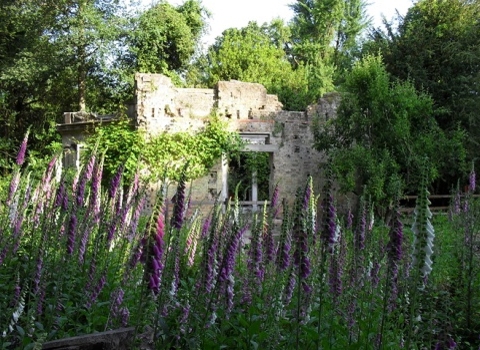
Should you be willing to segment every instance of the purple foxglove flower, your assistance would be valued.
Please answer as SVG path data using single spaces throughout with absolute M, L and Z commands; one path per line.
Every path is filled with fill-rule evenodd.
M 263 212 L 262 229 L 262 237 L 264 244 L 265 253 L 264 255 L 266 264 L 275 260 L 275 244 L 272 230 L 269 224 L 269 220 L 267 216 L 267 209 L 265 204 Z
M 21 144 L 16 160 L 16 164 L 20 166 L 24 163 L 27 146 L 29 131 L 27 131 Z
M 109 226 L 107 234 L 107 246 L 110 247 L 110 245 L 115 235 L 115 234 L 117 227 L 117 223 L 115 218 L 113 218 L 112 221 Z
M 309 205 L 312 192 L 312 179 L 310 176 L 306 187 L 305 190 L 303 202 L 303 206 L 302 207 L 305 212 L 307 210 Z
M 93 205 L 94 222 L 98 224 L 100 220 L 100 213 L 101 197 L 101 181 L 103 170 L 103 166 L 104 158 L 102 157 L 99 163 L 96 164 L 93 175 L 91 184 L 92 190 L 92 198 L 91 202 Z
M 420 270 L 421 277 L 424 279 L 429 275 L 432 270 L 432 262 L 431 257 L 433 253 L 433 243 L 435 236 L 435 232 L 430 220 L 432 218 L 432 214 L 429 208 L 428 191 L 423 182 L 421 191 L 417 199 L 417 202 L 415 210 L 415 220 L 412 226 L 412 230 L 414 234 L 414 240 L 413 244 L 414 248 L 413 259 L 413 265 Z M 424 288 L 425 284 L 419 281 L 420 283 L 420 288 Z
M 402 256 L 403 232 L 403 224 L 400 219 L 400 215 L 398 211 L 394 218 L 390 232 L 390 240 L 387 247 L 390 259 L 396 264 L 401 260 Z
M 127 197 L 127 203 L 130 203 L 134 197 L 138 192 L 140 178 L 140 174 L 137 172 L 136 172 L 132 183 L 129 189 Z
M 283 208 L 283 212 L 284 212 L 281 229 L 280 241 L 278 246 L 277 253 L 276 265 L 280 271 L 285 271 L 290 265 L 290 255 L 292 240 L 290 231 L 289 227 L 290 223 L 289 222 L 288 211 L 286 207 L 286 202 L 284 199 Z
M 296 283 L 296 278 L 294 274 L 293 273 L 293 269 L 292 272 L 289 277 L 285 288 L 284 297 L 284 305 L 287 306 L 289 305 L 292 298 Z
M 57 190 L 57 191 L 54 204 L 54 208 L 58 208 L 61 207 L 65 211 L 68 206 L 68 197 L 66 192 L 65 181 L 62 181 L 59 186 Z
M 134 249 L 133 253 L 131 256 L 129 263 L 130 269 L 134 269 L 139 261 L 141 261 L 144 254 L 144 248 L 147 242 L 147 241 L 146 237 L 143 237 L 138 243 Z
M 347 218 L 346 229 L 348 229 L 352 228 L 353 220 L 353 214 L 350 208 L 348 209 Z
M 75 213 L 72 213 L 69 223 L 68 231 L 67 235 L 67 253 L 68 255 L 72 255 L 74 250 L 75 240 L 77 221 L 77 219 Z
M 474 193 L 476 188 L 476 176 L 474 168 L 472 166 L 472 169 L 469 175 L 469 192 Z
M 13 198 L 18 188 L 20 181 L 20 172 L 17 170 L 15 170 L 10 183 L 9 192 L 6 203 L 8 207 L 10 205 Z
M 87 181 L 85 174 L 84 174 L 77 189 L 76 198 L 76 205 L 77 207 L 81 207 L 83 205 L 84 201 L 85 193 L 85 189 Z
M 449 337 L 447 341 L 448 350 L 452 350 L 456 348 L 457 344 L 456 343 L 453 339 L 454 338 Z M 472 188 L 474 188 L 473 186 Z
M 286 237 L 284 244 L 280 247 L 281 249 L 279 255 L 278 254 L 279 260 L 279 267 L 280 271 L 285 271 L 290 265 L 290 260 L 291 240 L 291 236 L 288 234 Z
M 144 196 L 143 195 L 136 207 L 131 220 L 130 223 L 129 234 L 128 232 L 127 239 L 130 241 L 132 241 L 136 234 L 137 233 L 138 223 L 145 204 L 146 202 L 146 197 Z
M 250 243 L 249 256 L 247 264 L 249 271 L 253 272 L 257 286 L 260 286 L 263 280 L 264 276 L 263 251 L 263 243 L 260 228 L 255 227 L 259 225 L 256 222 L 252 230 L 251 242 Z M 256 220 L 256 217 L 253 219 Z
M 359 221 L 355 230 L 355 248 L 359 250 L 363 250 L 365 247 L 365 243 L 366 221 L 366 210 L 362 204 L 362 208 L 360 212 L 361 216 Z
M 40 251 L 40 255 L 37 259 L 36 269 L 35 276 L 33 280 L 33 294 L 37 294 L 38 290 L 39 292 L 39 287 L 41 279 L 43 268 L 43 260 L 41 252 Z
M 227 282 L 226 289 L 227 308 L 226 310 L 227 314 L 230 314 L 233 309 L 234 303 L 234 285 L 235 283 L 233 274 L 230 274 L 229 277 L 226 282 Z
M 127 307 L 123 307 L 122 309 L 121 307 L 120 314 L 122 327 L 127 327 L 130 314 L 129 315 L 129 311 Z
M 455 194 L 454 201 L 454 212 L 455 214 L 459 214 L 460 212 L 461 200 L 460 193 L 458 190 Z
M 306 283 L 307 282 L 303 280 L 301 283 L 302 288 L 304 292 L 305 293 L 309 294 L 314 290 Z
M 270 205 L 271 208 L 276 208 L 278 203 L 279 195 L 279 187 L 277 183 L 274 189 Z
M 211 221 L 211 217 L 207 217 L 207 218 L 204 222 L 203 227 L 202 225 L 201 237 L 202 239 L 206 237 L 208 233 L 210 227 Z
M 55 165 L 57 162 L 57 156 L 54 156 L 49 163 L 47 167 L 47 169 L 43 177 L 42 178 L 42 189 L 45 194 L 46 199 L 48 200 L 51 198 L 52 182 L 51 184 Z
M 45 299 L 45 286 L 42 285 L 38 292 L 37 309 L 37 316 L 41 316 L 43 313 L 43 306 Z
M 17 282 L 14 289 L 14 293 L 13 298 L 11 303 L 11 307 L 16 307 L 19 301 L 20 301 L 21 293 L 21 288 L 19 283 L 19 279 L 17 277 Z
M 82 236 L 79 247 L 79 253 L 78 255 L 79 263 L 83 263 L 84 261 L 85 256 L 86 248 L 89 238 L 91 232 L 93 228 L 93 225 L 88 225 L 85 229 L 85 230 Z
M 148 286 L 150 290 L 152 290 L 156 295 L 159 291 L 160 283 L 160 279 L 163 268 L 162 257 L 163 256 L 164 244 L 163 238 L 165 233 L 164 229 L 164 222 L 163 207 L 158 214 L 156 224 L 156 230 L 153 234 L 153 240 L 151 240 L 150 255 L 146 257 L 149 265 L 150 274 Z
M 106 273 L 104 272 L 101 277 L 90 296 L 90 297 L 86 304 L 86 308 L 89 309 L 90 309 L 92 305 L 96 302 L 97 299 L 104 287 L 106 283 Z
M 245 225 L 242 229 L 238 230 L 233 236 L 227 247 L 223 265 L 220 270 L 220 275 L 219 277 L 220 281 L 227 281 L 233 273 L 235 265 L 235 260 L 239 249 L 238 249 L 242 238 L 244 234 L 248 228 L 248 225 Z
M 300 277 L 301 279 L 305 279 L 309 276 L 311 272 L 310 267 L 310 262 L 308 258 L 309 257 L 304 256 L 301 261 L 300 264 Z
M 115 317 L 119 314 L 120 310 L 120 305 L 122 304 L 124 296 L 124 292 L 122 288 L 118 288 L 112 293 L 111 298 L 112 299 L 111 304 L 112 304 L 111 308 L 112 316 Z
M 307 255 L 309 250 L 308 243 L 308 234 L 304 222 L 306 217 L 305 213 L 308 207 L 311 193 L 310 181 L 305 191 L 304 199 L 302 204 L 299 203 L 299 198 L 297 193 L 297 201 L 294 220 L 293 231 L 293 238 L 295 242 L 295 250 L 293 255 L 294 259 L 294 264 L 298 269 L 298 274 L 301 279 L 306 279 L 310 274 L 310 262 Z M 304 206 L 306 202 L 307 206 Z
M 149 278 L 148 288 L 155 294 L 158 294 L 159 292 L 160 281 L 159 278 L 156 274 L 152 274 Z
M 123 172 L 123 165 L 120 165 L 118 168 L 116 173 L 114 177 L 112 178 L 109 189 L 109 197 L 110 199 L 114 199 L 117 193 L 118 188 L 119 188 Z
M 323 245 L 326 251 L 332 252 L 337 241 L 338 235 L 338 229 L 336 219 L 336 210 L 333 201 L 333 196 L 327 192 L 325 197 L 323 201 L 323 231 L 321 237 L 323 241 Z
M 7 246 L 5 246 L 0 253 L 0 265 L 2 264 L 6 257 L 8 251 Z
M 337 303 L 340 296 L 342 292 L 342 278 L 341 280 L 342 267 L 340 264 L 339 259 L 336 253 L 331 255 L 330 261 L 329 274 L 329 278 L 330 292 L 333 297 L 334 302 Z
M 206 258 L 204 266 L 204 285 L 203 287 L 207 294 L 211 292 L 214 284 L 214 280 L 216 276 L 216 256 L 217 252 L 218 244 L 216 237 L 212 237 L 209 247 L 207 251 Z
M 91 261 L 90 265 L 87 283 L 85 287 L 85 290 L 88 291 L 90 290 L 93 284 L 95 274 L 96 270 L 96 262 L 95 258 Z
M 96 156 L 95 153 L 93 153 L 90 158 L 85 171 L 85 176 L 88 181 L 90 181 L 92 178 L 93 173 L 95 165 L 96 160 Z
M 12 254 L 16 254 L 20 245 L 21 241 L 22 232 L 21 227 L 24 218 L 23 215 L 19 218 L 18 218 L 16 223 L 14 229 L 13 233 L 14 243 L 12 251 Z
M 174 198 L 174 205 L 172 219 L 172 227 L 180 230 L 183 224 L 184 215 L 185 195 L 185 191 L 186 187 L 184 174 L 183 173 L 178 185 L 176 194 Z
M 190 268 L 194 265 L 195 259 L 195 255 L 197 250 L 198 236 L 199 234 L 198 225 L 196 221 L 190 230 L 188 234 L 187 240 L 186 242 L 184 254 L 187 256 L 187 264 Z
M 180 283 L 180 255 L 176 249 L 176 253 L 174 257 L 173 276 L 172 284 L 171 285 L 170 296 L 175 297 L 177 294 Z
M 375 288 L 378 285 L 379 281 L 379 274 L 380 266 L 379 262 L 375 261 L 373 264 L 373 266 L 370 272 L 370 276 L 372 284 Z

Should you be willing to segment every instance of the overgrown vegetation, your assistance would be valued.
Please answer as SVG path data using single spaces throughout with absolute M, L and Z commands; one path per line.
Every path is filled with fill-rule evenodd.
M 475 349 L 479 346 L 480 279 L 477 232 L 479 205 L 472 195 L 476 189 L 475 174 L 471 173 L 468 193 L 455 195 L 449 219 L 441 216 L 433 218 L 428 206 L 427 173 L 423 173 L 414 217 L 402 217 L 396 209 L 389 226 L 374 222 L 368 201 L 362 200 L 358 212 L 341 216 L 337 214 L 330 181 L 318 197 L 313 191 L 311 179 L 300 186 L 292 206 L 280 201 L 279 187 L 275 189 L 270 205 L 248 216 L 241 214 L 237 201 L 230 202 L 224 209 L 219 203 L 204 217 L 189 205 L 184 172 L 180 172 L 173 211 L 166 211 L 168 193 L 160 186 L 152 213 L 145 212 L 146 200 L 145 185 L 136 176 L 123 193 L 120 171 L 105 188 L 101 186 L 103 156 L 94 154 L 72 180 L 54 175 L 58 160 L 54 158 L 39 180 L 34 180 L 27 169 L 21 170 L 25 149 L 22 145 L 9 189 L 2 192 L 0 249 L 0 344 L 3 349 L 34 349 L 49 340 L 124 326 L 136 326 L 136 336 L 131 348 L 217 349 L 221 347 L 275 349 L 354 349 L 446 348 Z M 405 222 L 413 222 L 412 229 L 404 228 Z M 281 218 L 281 226 L 273 223 Z
M 94 132 L 87 140 L 86 146 L 89 151 L 83 156 L 86 160 L 92 153 L 97 152 L 104 155 L 104 179 L 108 182 L 114 177 L 120 166 L 127 182 L 130 182 L 139 170 L 146 170 L 150 179 L 162 179 L 167 178 L 175 181 L 179 180 L 180 171 L 185 163 L 189 165 L 184 174 L 187 180 L 194 179 L 206 174 L 220 159 L 223 155 L 234 158 L 241 149 L 243 144 L 238 134 L 227 131 L 225 123 L 213 114 L 205 121 L 204 129 L 197 132 L 186 131 L 174 133 L 164 132 L 157 135 L 151 135 L 147 137 L 144 130 L 136 129 L 132 126 L 131 120 L 127 118 L 116 121 L 107 125 L 99 125 Z
M 384 28 L 369 28 L 366 13 L 367 3 L 362 0 L 297 0 L 292 3 L 293 18 L 289 24 L 277 19 L 262 25 L 251 22 L 245 28 L 229 28 L 204 52 L 198 51 L 210 14 L 198 0 L 188 0 L 177 7 L 163 1 L 141 12 L 135 12 L 123 2 L 96 0 L 54 1 L 6 0 L 0 7 L 0 150 L 0 171 L 5 175 L 10 175 L 16 146 L 22 139 L 27 129 L 31 128 L 31 154 L 41 159 L 47 159 L 58 143 L 55 122 L 61 122 L 64 111 L 85 110 L 100 113 L 120 113 L 133 96 L 133 72 L 166 73 L 177 85 L 211 87 L 220 79 L 234 79 L 265 84 L 269 93 L 277 94 L 286 109 L 303 110 L 326 92 L 336 90 L 344 93 L 345 107 L 352 109 L 351 98 L 362 86 L 352 86 L 360 59 L 366 55 L 378 56 L 388 76 L 390 87 L 387 94 L 381 91 L 379 96 L 357 94 L 357 108 L 375 107 L 378 118 L 383 118 L 380 103 L 388 106 L 390 114 L 395 115 L 395 103 L 408 103 L 407 94 L 431 101 L 430 108 L 420 110 L 421 117 L 411 119 L 413 104 L 406 119 L 397 112 L 396 119 L 409 120 L 411 131 L 426 128 L 437 134 L 434 138 L 440 158 L 432 167 L 436 173 L 432 188 L 437 193 L 447 193 L 451 187 L 466 171 L 465 165 L 477 158 L 475 154 L 479 138 L 476 115 L 479 103 L 478 84 L 479 31 L 478 27 L 479 1 L 455 0 L 422 0 L 415 3 L 404 18 L 400 18 L 398 23 L 385 23 Z M 406 149 L 402 155 L 393 154 L 388 141 L 386 147 L 368 159 L 377 160 L 383 157 L 384 172 L 397 165 L 402 168 L 394 171 L 409 176 L 409 163 L 417 163 L 418 155 L 411 157 L 415 150 Z M 404 185 L 408 191 L 416 186 L 409 179 Z M 397 129 L 389 141 L 403 132 Z M 429 154 L 436 146 L 428 144 Z M 387 160 L 396 158 L 396 165 Z M 378 184 L 370 189 L 385 187 Z M 398 162 L 398 155 L 405 160 Z
M 226 30 L 203 55 L 196 51 L 209 13 L 198 0 L 189 0 L 177 7 L 163 1 L 141 13 L 132 13 L 118 0 L 4 0 L 0 6 L 0 197 L 0 349 L 39 348 L 45 340 L 131 325 L 156 348 L 367 349 L 478 349 L 480 329 L 480 283 L 478 241 L 480 205 L 473 195 L 476 189 L 474 171 L 470 174 L 468 191 L 456 190 L 449 218 L 430 215 L 427 189 L 446 194 L 454 183 L 467 183 L 467 164 L 477 162 L 480 40 L 478 0 L 418 0 L 397 25 L 385 22 L 385 29 L 373 29 L 363 42 L 359 37 L 367 25 L 364 0 L 296 0 L 292 5 L 294 16 L 290 24 L 277 19 L 268 24 Z M 237 79 L 263 83 L 270 93 L 276 93 L 287 109 L 303 109 L 329 90 L 337 90 L 343 95 L 337 118 L 315 126 L 315 149 L 326 151 L 330 159 L 329 178 L 360 197 L 357 207 L 344 217 L 337 215 L 330 181 L 319 198 L 314 195 L 310 181 L 280 207 L 276 190 L 269 206 L 249 217 L 241 215 L 237 202 L 215 207 L 205 218 L 187 205 L 185 181 L 205 173 L 223 153 L 236 153 L 241 143 L 213 117 L 200 133 L 161 134 L 148 140 L 124 119 L 98 130 L 82 168 L 75 174 L 57 174 L 59 138 L 54 127 L 65 111 L 81 110 L 120 114 L 132 96 L 134 71 L 168 74 L 180 86 L 211 86 L 221 79 Z M 149 184 L 141 182 L 139 164 L 147 165 L 153 178 L 178 181 L 173 213 L 166 209 L 168 195 L 160 186 L 154 211 L 147 213 L 145 189 Z M 419 194 L 415 215 L 401 218 L 397 203 L 404 193 Z M 26 138 L 16 159 L 17 147 L 29 129 L 28 165 L 24 164 Z M 266 174 L 253 157 L 243 161 Z M 239 194 L 248 190 L 246 181 L 239 187 Z

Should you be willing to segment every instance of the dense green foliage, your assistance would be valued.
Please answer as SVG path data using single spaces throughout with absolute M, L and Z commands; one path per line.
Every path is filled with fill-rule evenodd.
M 345 70 L 349 69 L 354 58 L 356 49 L 358 45 L 359 36 L 367 26 L 368 22 L 365 11 L 367 4 L 364 0 L 297 0 L 291 5 L 294 15 L 292 22 L 293 44 L 292 51 L 295 58 L 309 66 L 312 72 L 312 80 L 310 85 L 315 86 L 315 80 L 319 80 L 328 69 L 335 70 L 335 79 L 341 81 Z
M 427 161 L 429 173 L 429 179 L 436 179 L 445 163 L 452 158 L 456 158 L 458 167 L 464 168 L 465 160 L 460 153 L 455 154 L 455 150 L 461 147 L 461 135 L 450 141 L 438 126 L 432 114 L 433 102 L 428 95 L 417 92 L 410 82 L 392 82 L 379 56 L 367 56 L 358 62 L 347 76 L 343 87 L 345 91 L 338 112 L 338 116 L 323 123 L 317 122 L 315 129 L 315 147 L 319 150 L 326 151 L 330 157 L 343 191 L 369 196 L 379 208 L 387 208 L 399 194 L 406 190 L 411 193 L 418 188 L 421 170 Z
M 184 176 L 180 174 L 172 212 L 168 209 L 170 194 L 160 187 L 154 208 L 144 211 L 147 198 L 145 183 L 134 180 L 121 191 L 119 181 L 112 181 L 108 188 L 101 187 L 102 157 L 90 158 L 71 180 L 54 176 L 55 161 L 38 179 L 16 166 L 10 188 L 1 192 L 0 219 L 2 226 L 0 233 L 0 348 L 5 349 L 40 349 L 45 341 L 131 326 L 136 328 L 130 348 L 209 349 L 227 348 L 244 349 L 300 349 L 317 348 L 340 349 L 392 349 L 441 348 L 478 349 L 480 325 L 480 259 L 476 251 L 480 208 L 473 196 L 475 177 L 472 173 L 469 194 L 454 201 L 448 220 L 443 216 L 432 217 L 428 207 L 428 193 L 424 176 L 414 217 L 402 217 L 395 211 L 390 227 L 374 223 L 374 216 L 367 216 L 368 206 L 362 205 L 355 214 L 357 224 L 352 226 L 352 216 L 338 217 L 328 183 L 319 199 L 313 191 L 311 177 L 297 196 L 292 207 L 279 205 L 277 187 L 269 207 L 250 214 L 242 214 L 238 201 L 217 205 L 203 218 L 190 206 Z M 413 222 L 411 230 L 403 228 L 403 222 Z
M 307 105 L 312 103 L 322 94 L 332 89 L 331 77 L 322 77 L 318 84 L 322 85 L 318 91 L 312 91 L 309 82 L 309 68 L 303 65 L 294 68 L 284 50 L 290 38 L 289 30 L 281 20 L 275 20 L 269 25 L 258 26 L 255 22 L 250 22 L 247 27 L 239 29 L 232 28 L 225 31 L 209 49 L 204 61 L 200 61 L 203 66 L 203 85 L 212 86 L 219 80 L 237 80 L 249 82 L 257 82 L 263 84 L 270 93 L 277 94 L 285 109 L 292 110 L 304 110 Z
M 83 157 L 87 159 L 95 152 L 104 154 L 104 179 L 109 182 L 117 172 L 119 167 L 123 167 L 123 175 L 127 183 L 131 181 L 139 169 L 148 169 L 147 175 L 154 179 L 168 178 L 177 181 L 185 163 L 190 164 L 185 173 L 187 180 L 196 178 L 207 173 L 210 168 L 214 166 L 223 155 L 235 156 L 242 146 L 242 142 L 238 134 L 227 131 L 225 124 L 213 115 L 206 122 L 204 129 L 195 133 L 186 131 L 175 133 L 164 132 L 147 138 L 144 131 L 135 129 L 128 118 L 118 120 L 107 125 L 99 125 L 94 132 L 87 140 L 87 147 L 89 151 Z
M 153 73 L 160 73 L 175 77 L 175 73 L 183 72 L 191 60 L 205 26 L 205 17 L 208 13 L 197 0 L 189 0 L 176 8 L 166 2 L 160 2 L 148 10 L 139 17 L 138 24 L 134 32 L 132 40 L 132 50 L 136 58 L 136 68 L 138 72 Z
M 376 53 L 381 50 L 387 70 L 392 76 L 401 80 L 409 79 L 419 91 L 423 91 L 431 95 L 433 102 L 433 114 L 438 124 L 450 139 L 455 139 L 458 131 L 465 133 L 464 145 L 470 159 L 476 159 L 480 134 L 478 112 L 480 105 L 480 97 L 478 91 L 480 75 L 479 67 L 480 59 L 480 29 L 479 25 L 480 1 L 452 0 L 422 0 L 415 3 L 401 20 L 397 32 L 391 24 L 385 32 L 377 30 L 372 33 L 371 40 L 365 49 Z M 447 192 L 462 172 L 446 171 L 442 173 L 442 182 L 437 185 L 440 191 Z M 453 156 L 447 165 L 448 169 L 460 169 Z
M 446 193 L 464 175 L 466 162 L 475 161 L 480 135 L 477 114 L 480 98 L 478 93 L 480 45 L 479 0 L 419 0 L 397 24 L 387 23 L 384 29 L 371 29 L 369 36 L 360 41 L 368 23 L 365 13 L 367 4 L 362 0 L 297 0 L 292 2 L 293 17 L 289 24 L 277 19 L 267 24 L 249 23 L 246 27 L 227 29 L 205 53 L 198 52 L 200 40 L 207 27 L 208 12 L 198 0 L 188 0 L 176 7 L 163 0 L 142 12 L 135 12 L 120 0 L 4 0 L 0 5 L 0 155 L 0 173 L 5 176 L 12 172 L 15 151 L 27 129 L 31 130 L 29 156 L 40 168 L 59 147 L 55 124 L 62 121 L 62 112 L 82 110 L 121 115 L 133 96 L 133 74 L 137 71 L 167 74 L 180 86 L 211 86 L 221 79 L 234 79 L 265 84 L 269 93 L 277 94 L 287 110 L 303 110 L 326 92 L 336 90 L 344 94 L 338 122 L 328 122 L 327 129 L 336 125 L 339 130 L 317 134 L 316 149 L 328 149 L 344 189 L 362 193 L 365 184 L 375 200 L 388 202 L 399 188 L 411 193 L 418 179 L 418 164 L 428 156 L 434 192 Z M 387 73 L 364 77 L 364 81 L 378 81 L 376 87 L 364 88 L 358 69 L 361 58 L 360 52 L 380 57 Z M 126 161 L 131 176 L 140 152 L 148 154 L 136 136 L 124 145 L 132 145 L 132 149 L 120 148 L 114 158 Z M 179 133 L 177 143 L 189 144 L 189 137 Z M 113 139 L 123 135 L 108 129 L 112 133 L 110 151 L 114 151 Z M 182 158 L 186 151 L 180 146 L 173 149 Z M 157 157 L 152 154 L 155 163 L 164 164 Z

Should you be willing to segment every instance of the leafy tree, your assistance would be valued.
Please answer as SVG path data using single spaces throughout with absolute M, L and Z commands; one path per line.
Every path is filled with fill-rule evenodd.
M 125 23 L 119 0 L 62 0 L 55 2 L 54 21 L 45 33 L 54 44 L 57 50 L 59 62 L 66 68 L 60 70 L 69 77 L 75 85 L 71 87 L 76 87 L 78 108 L 84 112 L 87 108 L 88 91 L 96 91 L 101 83 L 110 80 L 104 76 L 109 74 L 109 61 L 115 58 L 120 38 L 123 34 Z M 97 107 L 92 105 L 89 107 Z
M 75 110 L 92 110 L 102 113 L 116 111 L 130 86 L 122 81 L 111 62 L 117 60 L 120 55 L 118 48 L 122 48 L 121 39 L 126 16 L 118 0 L 109 1 L 101 0 L 23 0 L 13 1 L 7 0 L 2 2 L 0 13 L 0 135 L 5 142 L 1 142 L 1 150 L 11 158 L 27 129 L 31 126 L 30 156 L 42 157 L 58 146 L 59 137 L 55 129 L 55 123 L 61 121 L 63 112 Z M 0 164 L 3 169 L 8 169 L 8 164 Z
M 143 13 L 138 19 L 138 24 L 131 39 L 132 43 L 132 51 L 136 60 L 136 69 L 141 72 L 160 73 L 175 77 L 175 73 L 183 73 L 196 50 L 198 41 L 205 28 L 205 21 L 208 13 L 198 0 L 188 0 L 176 8 L 166 2 L 160 2 Z
M 309 84 L 309 68 L 301 64 L 294 70 L 284 49 L 288 46 L 290 38 L 289 30 L 281 20 L 275 20 L 269 25 L 260 26 L 255 22 L 251 22 L 245 27 L 240 29 L 232 28 L 225 31 L 209 49 L 207 54 L 201 62 L 202 66 L 199 70 L 205 73 L 200 78 L 205 86 L 212 86 L 220 80 L 229 80 L 234 79 L 249 82 L 257 82 L 263 84 L 270 93 L 278 94 L 286 109 L 301 110 L 318 98 L 318 94 L 312 94 Z M 319 82 L 322 86 L 321 93 L 325 93 L 332 88 L 331 80 L 321 78 Z
M 432 96 L 434 103 L 434 115 L 440 127 L 453 138 L 458 129 L 466 133 L 466 145 L 470 158 L 474 158 L 480 141 L 480 126 L 477 115 L 480 107 L 480 100 L 478 88 L 480 80 L 480 24 L 478 20 L 480 13 L 480 1 L 454 0 L 421 0 L 416 3 L 400 21 L 398 32 L 394 31 L 391 26 L 387 26 L 386 31 L 376 30 L 371 35 L 372 42 L 367 46 L 368 51 L 382 52 L 387 69 L 393 76 L 403 80 L 410 79 L 417 89 L 426 91 Z M 448 179 L 450 184 L 460 177 L 462 168 Z M 457 168 L 455 162 L 450 162 L 449 169 Z M 449 190 L 448 185 L 444 185 L 444 192 Z
M 368 23 L 365 10 L 367 3 L 363 0 L 297 0 L 291 5 L 294 15 L 292 22 L 292 27 L 295 59 L 311 66 L 311 71 L 317 75 L 330 66 L 337 69 L 337 75 L 341 75 L 345 69 L 349 68 L 352 61 L 353 52 L 360 34 L 366 27 Z
M 43 103 L 49 96 L 49 80 L 54 72 L 50 67 L 56 64 L 52 58 L 54 51 L 52 44 L 43 36 L 43 29 L 52 21 L 48 5 L 42 7 L 38 1 L 15 1 L 11 1 L 3 1 L 0 5 L 0 150 L 2 154 L 0 168 L 4 174 L 9 171 L 13 159 L 20 143 L 28 127 L 33 127 L 29 143 L 33 149 L 45 149 L 54 138 L 55 130 L 48 116 L 49 107 Z M 42 136 L 38 131 L 42 129 Z
M 344 192 L 352 191 L 357 194 L 369 196 L 380 209 L 388 208 L 394 198 L 404 191 L 413 192 L 418 188 L 422 168 L 427 161 L 430 179 L 438 178 L 445 156 L 450 155 L 455 145 L 448 141 L 433 117 L 433 104 L 431 98 L 423 93 L 418 93 L 410 82 L 392 82 L 379 56 L 366 56 L 356 64 L 351 72 L 347 74 L 337 118 L 330 120 L 323 124 L 318 123 L 314 129 L 316 149 L 327 152 L 338 177 L 341 188 Z M 464 166 L 464 159 L 459 158 L 459 165 Z

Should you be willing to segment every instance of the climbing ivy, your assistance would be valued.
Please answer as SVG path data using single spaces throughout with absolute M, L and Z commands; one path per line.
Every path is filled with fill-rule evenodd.
M 98 153 L 105 152 L 105 165 L 104 170 L 107 179 L 111 178 L 120 165 L 124 165 L 124 177 L 128 182 L 139 168 L 148 168 L 148 176 L 153 179 L 166 177 L 172 180 L 178 180 L 183 166 L 188 163 L 186 174 L 188 180 L 203 176 L 221 158 L 222 154 L 233 156 L 241 150 L 243 143 L 237 133 L 227 131 L 226 124 L 215 115 L 211 115 L 204 128 L 197 132 L 178 132 L 174 133 L 164 132 L 151 138 L 147 138 L 144 131 L 134 129 L 132 123 L 127 119 L 123 119 L 105 126 L 97 127 L 94 134 L 87 139 L 87 148 L 90 155 L 98 142 Z

